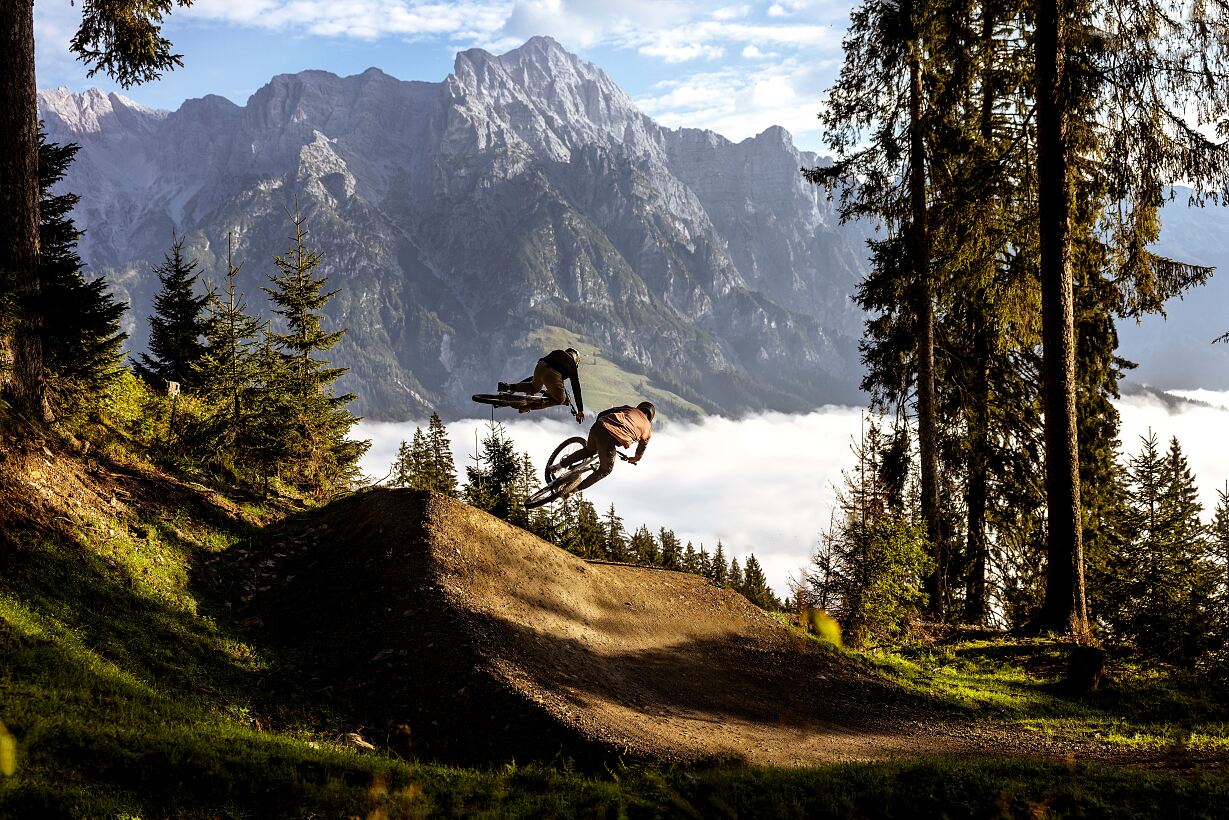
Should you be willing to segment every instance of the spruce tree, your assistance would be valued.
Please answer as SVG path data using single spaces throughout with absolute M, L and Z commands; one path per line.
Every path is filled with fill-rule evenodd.
M 451 443 L 448 437 L 447 430 L 437 412 L 433 412 L 429 422 L 427 434 L 432 454 L 432 478 L 431 489 L 446 495 L 457 497 L 457 478 Z
M 661 566 L 666 569 L 677 570 L 684 569 L 685 558 L 681 550 L 681 545 L 678 538 L 672 530 L 662 527 L 659 532 L 659 541 L 661 549 Z
M 205 308 L 209 300 L 208 293 L 197 293 L 198 261 L 183 257 L 183 237 L 173 237 L 171 249 L 164 257 L 163 264 L 152 268 L 160 283 L 160 289 L 154 300 L 154 312 L 149 318 L 150 332 L 148 344 L 149 352 L 139 355 L 135 371 L 155 389 L 164 388 L 167 381 L 178 382 L 186 392 L 194 387 L 193 379 L 206 350 L 204 339 L 208 329 Z
M 282 358 L 277 373 L 277 395 L 292 423 L 284 430 L 292 480 L 320 495 L 345 485 L 356 475 L 358 460 L 371 443 L 352 441 L 346 437 L 358 420 L 345 408 L 355 397 L 352 393 L 334 397 L 331 386 L 347 371 L 314 356 L 332 349 L 346 331 L 324 331 L 322 310 L 338 291 L 326 291 L 327 278 L 315 274 L 322 260 L 321 254 L 307 245 L 306 218 L 298 214 L 291 219 L 295 231 L 287 254 L 275 257 L 277 272 L 269 276 L 271 286 L 264 288 L 286 331 L 269 333 Z
M 472 456 L 474 463 L 466 468 L 467 482 L 462 495 L 466 502 L 507 521 L 514 508 L 517 491 L 515 485 L 521 472 L 521 459 L 517 457 L 513 443 L 508 437 L 502 425 L 493 422 L 488 424 L 486 436 L 482 440 L 480 452 Z
M 612 502 L 604 519 L 604 529 L 603 552 L 606 559 L 611 561 L 624 562 L 628 560 L 628 543 L 623 523 L 623 519 L 618 516 Z
M 1148 434 L 1139 453 L 1127 461 L 1127 511 L 1124 528 L 1126 541 L 1111 563 L 1118 607 L 1107 614 L 1108 625 L 1117 636 L 1129 641 L 1150 656 L 1193 665 L 1211 649 L 1206 627 L 1214 616 L 1216 571 L 1211 560 L 1212 551 L 1205 536 L 1194 479 L 1176 438 L 1171 441 L 1168 453 L 1161 453 L 1155 434 Z
M 635 563 L 644 566 L 658 566 L 661 562 L 661 555 L 658 543 L 645 524 L 632 535 L 630 542 L 630 548 L 631 556 Z
M 414 468 L 413 450 L 407 441 L 402 440 L 391 469 L 391 477 L 388 484 L 393 487 L 409 488 L 413 486 Z
M 121 371 L 122 343 L 127 336 L 120 329 L 120 319 L 127 306 L 115 300 L 102 277 L 87 281 L 82 272 L 83 264 L 75 248 L 81 234 L 69 215 L 80 198 L 73 194 L 53 194 L 51 189 L 64 177 L 80 146 L 48 143 L 40 132 L 39 160 L 40 204 L 39 242 L 40 308 L 43 334 L 42 349 L 47 375 L 48 397 L 57 416 L 71 418 L 97 409 L 107 388 Z
M 743 575 L 742 593 L 751 601 L 762 608 L 768 610 L 776 610 L 781 608 L 780 603 L 768 585 L 762 567 L 754 554 L 749 554 L 746 560 Z
M 681 569 L 686 572 L 694 574 L 700 574 L 700 559 L 694 547 L 693 543 L 689 541 L 687 544 L 681 560 Z
M 225 297 L 211 289 L 208 294 L 207 311 L 204 327 L 205 347 L 201 356 L 194 364 L 192 378 L 200 396 L 217 408 L 211 431 L 211 449 L 221 453 L 234 465 L 249 464 L 248 448 L 252 443 L 257 397 L 263 375 L 259 350 L 265 323 L 248 313 L 246 301 L 238 290 L 236 282 L 241 265 L 235 265 L 233 258 L 233 234 L 228 234 L 227 265 Z
M 732 555 L 727 573 L 726 583 L 730 588 L 740 592 L 744 591 L 745 580 L 742 568 L 738 562 L 737 557 Z
M 711 559 L 709 578 L 720 587 L 726 584 L 729 568 L 726 562 L 724 548 L 720 538 Z
M 574 550 L 578 555 L 588 558 L 601 558 L 605 556 L 606 530 L 596 509 L 590 501 L 578 495 L 576 510 L 573 540 L 575 546 Z
M 423 490 L 431 489 L 433 478 L 433 459 L 426 435 L 420 427 L 416 427 L 415 431 L 412 437 L 409 452 L 410 480 L 408 486 L 414 489 Z
M 696 568 L 695 572 L 703 577 L 711 579 L 713 573 L 712 560 L 709 554 L 706 550 L 703 544 L 701 544 L 699 550 L 696 561 Z
M 883 407 L 901 408 L 911 392 L 915 398 L 919 444 L 921 509 L 934 554 L 934 570 L 927 580 L 930 610 L 938 618 L 944 617 L 946 564 L 939 498 L 939 431 L 936 389 L 935 318 L 936 288 L 931 248 L 928 140 L 933 151 L 926 56 L 946 15 L 935 13 L 936 4 L 920 0 L 891 3 L 869 0 L 853 11 L 844 43 L 845 61 L 820 117 L 825 127 L 825 141 L 838 153 L 835 165 L 803 170 L 810 182 L 842 186 L 840 212 L 842 221 L 865 216 L 888 225 L 894 236 L 872 243 L 872 271 L 858 287 L 857 302 L 872 314 L 867 321 L 867 340 L 888 334 L 912 344 L 907 352 L 896 351 L 890 374 L 869 370 L 864 385 Z M 862 347 L 868 363 L 883 356 L 870 341 Z

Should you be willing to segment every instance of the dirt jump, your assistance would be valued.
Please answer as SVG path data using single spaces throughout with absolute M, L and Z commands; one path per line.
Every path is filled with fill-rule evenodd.
M 339 502 L 312 516 L 289 522 L 271 536 L 277 553 L 253 605 L 263 622 L 298 649 L 299 669 L 310 689 L 328 693 L 349 712 L 362 718 L 367 736 L 416 756 L 465 763 L 507 760 L 720 759 L 760 764 L 796 765 L 970 749 L 969 730 L 927 714 L 923 704 L 771 618 L 740 595 L 692 574 L 583 560 L 493 517 L 447 497 L 412 490 L 377 490 Z

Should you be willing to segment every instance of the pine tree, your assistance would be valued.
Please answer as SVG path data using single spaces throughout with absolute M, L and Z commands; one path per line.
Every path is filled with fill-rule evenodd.
M 1218 499 L 1214 516 L 1208 530 L 1209 549 L 1212 562 L 1215 594 L 1214 613 L 1211 627 L 1216 664 L 1222 672 L 1229 668 L 1229 482 L 1224 489 L 1218 490 Z
M 730 564 L 728 569 L 726 583 L 730 588 L 740 592 L 744 591 L 745 581 L 743 571 L 736 557 L 731 557 Z
M 1200 519 L 1201 510 L 1193 477 L 1176 438 L 1171 441 L 1168 453 L 1161 454 L 1155 434 L 1144 437 L 1141 452 L 1128 460 L 1126 470 L 1129 481 L 1127 492 L 1126 542 L 1110 564 L 1119 606 L 1105 618 L 1114 632 L 1151 656 L 1193 665 L 1212 649 L 1206 627 L 1212 619 L 1218 571 L 1211 559 L 1213 551 L 1206 538 Z
M 16 309 L 13 317 L 0 317 L 0 348 L 11 352 L 8 392 L 18 409 L 32 419 L 51 420 L 46 393 L 47 369 L 42 352 L 44 311 L 38 309 L 41 300 L 38 107 L 35 62 L 35 32 L 33 3 L 6 2 L 0 17 L 4 46 L 0 51 L 0 273 L 0 294 Z M 90 67 L 89 76 L 103 70 L 125 87 L 157 78 L 161 73 L 182 64 L 170 41 L 160 35 L 161 22 L 174 3 L 187 6 L 191 0 L 113 0 L 82 4 L 81 26 L 69 44 L 72 51 Z
M 747 557 L 743 574 L 743 582 L 741 591 L 751 602 L 767 610 L 778 610 L 782 608 L 780 603 L 768 585 L 762 567 L 753 553 Z
M 606 559 L 612 561 L 623 562 L 628 560 L 628 543 L 622 518 L 618 517 L 612 502 L 604 520 L 605 527 L 603 545 L 603 552 Z
M 716 548 L 711 558 L 709 578 L 715 583 L 720 586 L 725 585 L 728 574 L 728 565 L 725 558 L 724 548 L 722 542 L 718 540 Z
M 681 545 L 678 538 L 672 530 L 662 527 L 659 532 L 659 541 L 661 548 L 661 566 L 666 569 L 673 570 L 685 569 L 685 558 L 681 551 Z
M 483 438 L 481 451 L 473 457 L 474 464 L 466 468 L 467 482 L 463 492 L 464 498 L 469 504 L 507 521 L 514 508 L 516 499 L 516 483 L 521 472 L 521 460 L 516 455 L 513 443 L 508 437 L 502 425 L 493 422 L 488 424 L 487 435 Z
M 871 367 L 863 383 L 882 406 L 902 407 L 911 391 L 915 395 L 919 444 L 921 509 L 934 554 L 934 570 L 927 580 L 930 610 L 938 618 L 944 617 L 946 564 L 939 498 L 939 437 L 935 369 L 935 276 L 933 270 L 928 141 L 933 152 L 926 57 L 946 16 L 936 12 L 936 4 L 917 0 L 891 3 L 869 0 L 854 11 L 844 43 L 845 61 L 820 118 L 825 127 L 825 141 L 838 153 L 835 165 L 803 170 L 810 182 L 842 186 L 840 212 L 842 221 L 864 216 L 887 223 L 895 235 L 885 240 L 872 242 L 872 272 L 858 287 L 857 300 L 870 313 L 863 351 L 868 363 L 894 360 L 888 373 Z M 894 353 L 884 353 L 884 337 L 895 337 Z M 906 339 L 913 348 L 901 355 Z
M 701 567 L 700 558 L 695 549 L 693 544 L 689 541 L 687 544 L 681 560 L 681 567 L 683 571 L 694 574 L 701 574 Z
M 630 542 L 630 548 L 631 556 L 635 563 L 644 566 L 658 566 L 661 562 L 661 555 L 658 543 L 645 524 L 632 535 Z
M 518 464 L 514 479 L 508 490 L 508 513 L 507 520 L 511 523 L 525 529 L 530 529 L 530 512 L 526 509 L 525 504 L 528 499 L 540 486 L 530 455 L 526 452 L 522 454 Z
M 574 550 L 578 555 L 588 558 L 601 558 L 605 556 L 606 530 L 593 504 L 579 495 L 577 497 L 574 531 L 572 539 L 575 546 Z
M 446 428 L 437 412 L 433 412 L 429 422 L 427 433 L 432 455 L 432 476 L 431 489 L 446 495 L 457 497 L 457 478 L 451 443 L 448 437 Z
M 136 368 L 138 374 L 154 388 L 162 388 L 167 381 L 178 382 L 185 391 L 193 386 L 192 380 L 205 353 L 204 338 L 207 332 L 206 306 L 209 300 L 208 293 L 197 294 L 197 261 L 186 259 L 183 254 L 183 237 L 173 237 L 170 251 L 165 255 L 163 264 L 153 268 L 161 286 L 154 302 L 154 313 L 149 317 L 150 333 L 148 345 L 149 353 L 140 354 Z
M 210 288 L 204 327 L 205 345 L 203 353 L 193 366 L 192 380 L 198 387 L 199 395 L 217 408 L 210 436 L 210 450 L 221 453 L 234 465 L 249 464 L 247 449 L 252 443 L 256 397 L 262 377 L 259 349 L 265 323 L 248 313 L 245 299 L 238 291 L 236 282 L 241 266 L 235 266 L 233 258 L 233 235 L 228 234 L 228 247 L 225 298 Z
M 107 388 L 120 372 L 123 342 L 127 335 L 120 331 L 120 319 L 127 306 L 115 300 L 102 277 L 87 282 L 82 273 L 83 264 L 75 248 L 81 234 L 69 215 L 80 198 L 73 194 L 53 194 L 51 190 L 66 174 L 80 146 L 47 143 L 40 131 L 39 159 L 40 205 L 39 243 L 40 308 L 43 334 L 42 351 L 47 374 L 48 396 L 57 416 L 71 418 L 97 409 Z
M 712 559 L 706 550 L 703 544 L 701 544 L 697 558 L 696 565 L 696 573 L 711 580 L 713 573 Z
M 389 481 L 389 486 L 407 488 L 413 486 L 414 468 L 413 450 L 407 441 L 402 440 L 391 469 L 391 477 Z
M 905 628 L 924 599 L 920 580 L 931 568 L 924 535 L 920 527 L 900 512 L 892 509 L 888 486 L 881 478 L 880 450 L 872 437 L 865 435 L 853 449 L 858 463 L 852 472 L 843 472 L 844 483 L 837 497 L 837 512 L 830 531 L 821 542 L 829 545 L 828 565 L 820 572 L 814 570 L 806 576 L 809 584 L 820 577 L 831 599 L 830 611 L 837 618 L 848 641 L 855 646 L 890 638 Z M 816 588 L 802 590 L 812 602 L 818 597 Z
M 294 234 L 287 254 L 275 257 L 276 273 L 269 275 L 271 286 L 264 289 L 285 328 L 285 333 L 269 332 L 281 356 L 278 372 L 277 395 L 292 423 L 284 430 L 292 480 L 322 495 L 348 483 L 357 472 L 357 462 L 371 443 L 351 441 L 346 437 L 358 420 L 344 407 L 356 398 L 353 394 L 332 395 L 331 388 L 347 369 L 331 367 L 329 361 L 313 357 L 334 347 L 346 331 L 327 332 L 322 327 L 324 307 L 338 291 L 324 291 L 328 278 L 314 274 L 323 257 L 306 244 L 305 216 L 293 216 Z

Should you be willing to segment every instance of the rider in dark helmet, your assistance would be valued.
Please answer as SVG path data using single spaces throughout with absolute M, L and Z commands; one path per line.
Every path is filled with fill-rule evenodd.
M 616 447 L 627 447 L 636 441 L 637 449 L 634 456 L 627 460 L 634 465 L 642 458 L 652 432 L 652 422 L 655 417 L 655 407 L 651 402 L 645 401 L 634 407 L 628 405 L 611 408 L 599 413 L 589 433 L 586 447 L 570 455 L 561 464 L 566 468 L 596 454 L 599 458 L 599 468 L 589 476 L 576 488 L 576 492 L 583 491 L 609 475 L 613 471 Z
M 530 394 L 543 390 L 559 405 L 566 404 L 566 394 L 563 381 L 565 377 L 570 380 L 575 403 L 575 418 L 578 423 L 583 422 L 585 417 L 578 374 L 579 354 L 573 347 L 565 350 L 555 350 L 538 360 L 533 375 L 517 383 L 499 383 L 498 388 L 501 392 L 509 391 Z M 519 412 L 528 412 L 524 408 Z

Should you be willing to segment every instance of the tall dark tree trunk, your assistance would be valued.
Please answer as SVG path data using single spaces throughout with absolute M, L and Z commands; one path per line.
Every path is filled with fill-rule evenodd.
M 981 624 L 985 622 L 988 612 L 986 585 L 988 546 L 986 534 L 987 484 L 989 437 L 988 425 L 990 340 L 985 316 L 979 312 L 984 306 L 984 298 L 982 304 L 975 307 L 976 326 L 973 330 L 973 395 L 968 419 L 969 431 L 969 450 L 966 481 L 966 525 L 969 566 L 966 587 L 965 618 L 969 623 Z
M 930 241 L 927 210 L 925 145 L 923 129 L 923 85 L 920 46 L 915 37 L 910 61 L 910 194 L 913 262 L 916 297 L 918 378 L 917 391 L 917 408 L 919 433 L 922 514 L 932 546 L 935 568 L 925 581 L 929 612 L 937 619 L 943 619 L 945 610 L 945 553 L 943 546 L 939 510 L 938 459 L 935 384 L 934 311 L 930 272 Z
M 1060 0 L 1037 0 L 1035 42 L 1035 74 L 1037 105 L 1039 248 L 1042 301 L 1043 392 L 1048 530 L 1048 561 L 1044 602 L 1037 623 L 1040 628 L 1081 635 L 1087 632 L 1083 568 L 1080 486 L 1077 434 L 1074 312 L 1069 220 L 1071 200 L 1066 138 L 1068 97 L 1064 67 L 1065 48 L 1064 3 Z
M 48 417 L 42 349 L 42 325 L 39 307 L 39 205 L 37 104 L 34 55 L 33 0 L 0 0 L 0 277 L 0 281 L 13 297 L 18 314 L 15 326 L 5 342 L 12 361 L 8 389 L 17 407 L 32 418 L 43 419 Z
M 966 526 L 969 567 L 966 581 L 965 618 L 969 623 L 984 624 L 988 614 L 986 583 L 988 552 L 986 528 L 987 496 L 987 473 L 989 466 L 989 439 L 990 365 L 991 345 L 987 298 L 988 292 L 983 288 L 973 305 L 972 354 L 973 393 L 968 421 L 969 429 L 969 455 L 966 470 Z M 994 66 L 994 16 L 990 4 L 982 4 L 981 45 L 985 52 L 982 63 L 983 70 L 979 119 L 979 129 L 984 148 L 989 152 L 993 136 Z M 992 251 L 985 263 L 984 275 L 988 284 L 995 276 L 995 259 Z M 984 209 L 987 226 L 993 217 L 993 206 L 988 199 Z

